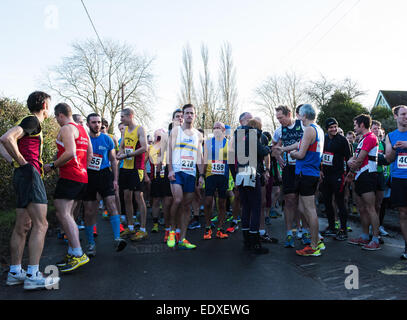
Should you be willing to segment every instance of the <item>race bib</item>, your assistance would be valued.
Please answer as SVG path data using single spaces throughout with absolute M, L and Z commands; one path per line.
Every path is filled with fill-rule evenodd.
M 125 154 L 127 155 L 134 151 L 133 147 L 131 146 L 126 146 L 124 152 L 125 150 Z
M 333 166 L 333 160 L 334 154 L 329 152 L 324 152 L 322 156 L 322 161 L 323 165 L 332 166 Z
M 160 173 L 160 177 L 163 178 L 164 178 L 165 174 L 165 169 L 161 169 L 159 175 Z
M 194 172 L 195 170 L 195 159 L 194 161 L 193 157 L 181 157 L 181 171 L 188 172 Z
M 288 164 L 291 165 L 296 165 L 296 159 L 293 159 L 290 154 L 287 153 Z
M 214 175 L 224 175 L 225 173 L 225 164 L 221 161 L 217 161 L 213 160 L 212 162 L 211 169 L 211 174 Z
M 402 169 L 407 169 L 407 153 L 399 153 L 397 159 L 397 168 Z
M 89 169 L 97 171 L 100 171 L 101 166 L 103 158 L 102 155 L 96 154 L 94 153 L 91 161 L 88 166 L 88 170 Z

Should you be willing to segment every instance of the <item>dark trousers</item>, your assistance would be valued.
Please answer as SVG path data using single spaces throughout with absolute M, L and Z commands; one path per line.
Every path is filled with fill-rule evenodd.
M 242 229 L 250 229 L 250 232 L 258 232 L 260 224 L 261 204 L 262 200 L 261 195 L 261 188 L 260 177 L 256 177 L 256 187 L 239 187 L 240 202 L 242 209 L 242 218 L 241 216 L 242 224 Z
M 337 206 L 339 210 L 339 216 L 342 230 L 346 231 L 348 214 L 345 208 L 344 199 L 344 176 L 339 176 L 334 175 L 330 176 L 325 176 L 323 181 L 320 187 L 321 192 L 322 192 L 326 210 L 329 225 L 329 229 L 335 230 L 335 216 L 334 209 L 332 203 L 332 196 L 335 195 L 335 201 Z

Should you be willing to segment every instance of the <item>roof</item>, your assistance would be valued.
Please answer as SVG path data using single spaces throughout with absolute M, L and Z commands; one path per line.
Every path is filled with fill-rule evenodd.
M 381 91 L 382 94 L 390 106 L 390 108 L 392 108 L 399 105 L 407 105 L 407 91 Z

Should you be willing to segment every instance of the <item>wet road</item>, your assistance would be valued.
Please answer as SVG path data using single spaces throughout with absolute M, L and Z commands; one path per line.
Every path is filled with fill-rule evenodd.
M 404 242 L 399 234 L 393 232 L 390 238 L 386 236 L 382 251 L 368 252 L 344 242 L 338 242 L 330 238 L 325 239 L 326 249 L 321 257 L 300 257 L 295 254 L 295 249 L 284 249 L 283 244 L 283 218 L 274 219 L 270 228 L 272 235 L 280 240 L 280 244 L 267 244 L 270 254 L 257 256 L 243 250 L 240 230 L 225 240 L 214 239 L 209 241 L 202 240 L 203 229 L 188 231 L 188 239 L 199 247 L 194 251 L 184 251 L 168 248 L 163 242 L 164 230 L 157 234 L 149 234 L 149 239 L 139 243 L 130 243 L 123 252 L 117 253 L 113 251 L 110 223 L 100 217 L 98 222 L 97 255 L 86 265 L 70 274 L 62 274 L 59 289 L 29 292 L 25 292 L 21 286 L 13 287 L 5 287 L 5 274 L 2 275 L 0 299 L 56 299 L 60 300 L 83 299 L 98 300 L 102 299 L 127 300 L 255 300 L 370 300 L 374 299 L 387 300 L 407 299 L 407 263 L 398 259 L 404 247 Z M 59 260 L 65 254 L 66 246 L 61 240 L 52 237 L 47 239 L 41 264 L 41 270 Z M 354 236 L 359 234 L 360 227 L 359 223 L 351 222 L 354 231 L 349 235 Z M 320 231 L 326 227 L 326 219 L 320 217 Z M 81 231 L 82 245 L 86 247 L 85 232 Z M 303 247 L 300 241 L 296 241 L 296 250 Z M 355 289 L 348 290 L 345 283 L 352 285 Z M 344 273 L 347 267 L 351 268 L 350 273 Z M 150 219 L 147 228 L 152 228 Z

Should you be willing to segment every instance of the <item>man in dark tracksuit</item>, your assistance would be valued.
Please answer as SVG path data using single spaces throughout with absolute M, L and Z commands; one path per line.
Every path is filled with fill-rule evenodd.
M 347 139 L 338 133 L 338 122 L 333 117 L 326 120 L 326 129 L 328 132 L 325 138 L 324 149 L 322 161 L 322 174 L 323 180 L 320 187 L 323 195 L 329 226 L 323 233 L 326 236 L 335 236 L 336 241 L 337 240 L 343 241 L 347 239 L 347 213 L 344 202 L 345 178 L 345 164 L 351 156 L 351 148 Z M 335 214 L 332 202 L 332 196 L 335 195 L 335 199 L 339 212 L 339 216 L 341 224 L 341 228 L 337 233 L 335 230 Z

